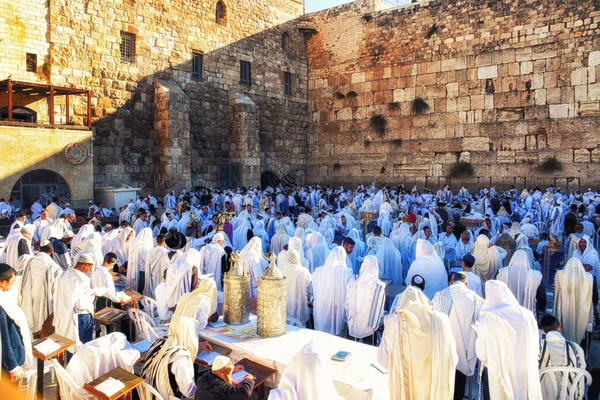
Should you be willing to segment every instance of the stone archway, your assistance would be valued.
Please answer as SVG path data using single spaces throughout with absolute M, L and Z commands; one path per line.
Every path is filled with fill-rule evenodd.
M 12 188 L 11 195 L 21 202 L 21 209 L 29 209 L 37 197 L 41 198 L 41 203 L 44 207 L 51 202 L 53 197 L 57 197 L 60 203 L 63 204 L 70 201 L 71 195 L 69 187 L 67 183 L 63 177 L 57 173 L 49 170 L 40 169 L 36 169 L 25 174 L 20 177 Z

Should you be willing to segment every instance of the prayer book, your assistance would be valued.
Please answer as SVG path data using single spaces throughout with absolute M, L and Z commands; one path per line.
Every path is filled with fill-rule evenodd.
M 105 394 L 110 397 L 119 391 L 126 387 L 122 382 L 110 377 L 95 387 L 95 389 Z
M 243 382 L 244 378 L 248 373 L 245 371 L 238 371 L 240 372 L 233 373 L 232 376 L 232 380 L 237 383 L 239 384 L 239 383 Z
M 201 353 L 197 355 L 196 359 L 204 362 L 211 366 L 213 364 L 215 360 L 220 354 L 216 352 L 210 352 L 202 351 Z
M 52 353 L 60 349 L 60 345 L 54 341 L 50 339 L 47 339 L 42 342 L 36 345 L 35 348 L 37 351 L 46 356 L 47 355 Z
M 148 340 L 143 340 L 139 342 L 133 344 L 133 347 L 139 351 L 140 353 L 144 353 L 148 351 L 152 345 L 153 343 L 152 341 Z
M 123 303 L 123 302 L 127 302 L 132 298 L 126 294 L 124 294 L 126 293 L 121 291 L 116 293 L 116 297 L 119 301 Z

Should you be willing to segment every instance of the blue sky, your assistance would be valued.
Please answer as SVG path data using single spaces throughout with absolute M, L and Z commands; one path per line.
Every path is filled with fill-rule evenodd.
M 306 8 L 306 12 L 309 13 L 337 6 L 343 4 L 348 3 L 354 0 L 305 0 Z

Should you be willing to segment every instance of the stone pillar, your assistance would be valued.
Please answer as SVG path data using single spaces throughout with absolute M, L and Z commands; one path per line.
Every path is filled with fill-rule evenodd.
M 190 121 L 189 116 L 190 108 L 189 99 L 177 82 L 154 79 L 154 95 L 155 113 L 154 128 L 157 133 L 157 141 L 155 149 L 155 166 L 154 189 L 156 193 L 163 194 L 170 190 L 191 189 L 190 145 Z
M 241 168 L 241 185 L 247 187 L 260 185 L 260 149 L 259 126 L 259 108 L 246 94 L 234 93 L 229 95 L 229 107 L 232 118 L 231 123 L 231 137 L 230 158 L 232 163 L 239 163 Z

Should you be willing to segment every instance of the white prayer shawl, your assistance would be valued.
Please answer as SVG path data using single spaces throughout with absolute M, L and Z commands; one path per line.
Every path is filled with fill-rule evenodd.
M 17 302 L 16 296 L 13 296 L 11 292 L 5 292 L 0 289 L 0 305 L 6 313 L 15 323 L 19 328 L 25 351 L 25 362 L 23 366 L 32 371 L 36 366 L 36 360 L 32 353 L 32 334 L 26 316 L 24 312 Z M 0 346 L 0 360 L 2 353 L 2 346 Z
M 220 240 L 224 240 L 224 234 L 218 234 L 213 237 L 213 241 L 199 250 L 202 255 L 202 274 L 212 274 L 218 291 L 222 291 L 222 258 L 226 253 L 222 246 L 217 242 Z
M 458 357 L 458 363 L 456 369 L 467 376 L 474 375 L 477 358 L 475 346 L 476 336 L 475 331 L 470 327 L 479 319 L 479 314 L 483 301 L 474 291 L 470 290 L 461 282 L 456 282 L 446 289 L 437 293 L 433 300 L 433 309 L 448 315 L 450 322 L 452 332 L 455 340 Z
M 448 284 L 448 274 L 442 261 L 437 254 L 431 243 L 425 240 L 418 239 L 416 249 L 416 258 L 410 267 L 405 280 L 406 285 L 410 286 L 412 279 L 415 275 L 421 275 L 425 281 L 425 288 L 424 292 L 427 297 L 432 299 L 437 292 L 447 288 Z
M 412 233 L 411 233 L 409 224 L 405 223 L 402 223 L 399 228 L 396 245 L 401 254 L 402 260 L 403 265 L 407 272 L 410 266 L 415 258 L 415 247 L 413 247 Z
M 112 243 L 113 240 L 118 236 L 121 231 L 120 227 L 119 229 L 114 229 L 108 232 L 102 232 L 101 235 L 102 250 L 104 254 L 105 253 L 112 251 L 111 247 Z
M 144 295 L 155 299 L 155 289 L 163 280 L 162 272 L 159 266 L 159 262 L 162 256 L 167 254 L 169 251 L 166 247 L 156 246 L 151 249 L 147 252 L 145 264 L 146 264 L 146 268 L 145 272 L 146 276 L 145 281 Z
M 300 261 L 300 264 L 308 270 L 309 266 L 309 264 L 308 260 L 305 256 L 304 247 L 303 243 L 301 239 L 296 237 L 291 237 L 288 243 L 288 251 L 294 250 L 298 253 Z
M 12 267 L 17 271 L 19 271 L 22 269 L 23 256 L 19 257 L 18 252 L 18 247 L 19 243 L 22 239 L 26 241 L 27 246 L 29 250 L 29 256 L 33 256 L 33 251 L 31 245 L 32 240 L 31 237 L 25 238 L 18 230 L 15 234 L 10 234 L 5 243 L 4 252 L 4 257 L 0 261 L 4 262 Z
M 251 230 L 251 225 L 249 221 L 243 217 L 238 220 L 238 224 L 235 228 L 233 234 L 233 249 L 237 251 L 241 251 L 248 243 L 248 230 Z
M 144 272 L 147 253 L 155 245 L 151 228 L 143 228 L 140 232 L 132 241 L 129 252 L 127 268 L 126 284 L 137 290 L 139 274 Z
M 366 247 L 365 243 L 361 240 L 360 234 L 356 228 L 353 228 L 348 235 L 355 243 L 352 253 L 348 257 L 354 274 L 358 275 L 363 258 L 364 259 L 366 251 Z
M 72 357 L 66 369 L 69 374 L 73 379 L 77 386 L 81 387 L 108 372 L 118 367 L 122 368 L 131 373 L 135 364 L 140 357 L 140 352 L 131 346 L 123 333 L 116 332 L 93 340 L 87 343 Z
M 181 297 L 173 315 L 175 317 L 189 317 L 199 322 L 199 330 L 205 329 L 209 317 L 217 311 L 218 299 L 218 293 L 214 280 L 210 277 L 205 276 L 199 278 L 198 287 L 194 291 L 187 293 Z
M 304 213 L 300 213 L 298 217 L 297 223 L 297 227 L 300 227 L 306 230 L 311 224 L 314 220 L 312 216 L 310 214 Z
M 507 268 L 500 269 L 497 279 L 503 282 L 508 286 L 520 305 L 536 314 L 536 298 L 537 290 L 542 280 L 542 276 L 541 271 L 533 270 L 527 253 L 522 250 L 517 250 L 513 255 Z
M 593 305 L 592 301 L 593 289 L 593 278 L 591 274 L 586 272 L 580 260 L 576 258 L 571 258 L 567 263 L 564 268 L 556 273 L 555 280 L 554 314 L 560 321 L 563 334 L 567 339 L 579 344 L 584 337 L 587 330 L 592 330 L 593 326 Z
M 360 269 L 360 274 L 356 281 L 351 281 L 348 285 L 346 303 L 346 309 L 348 320 L 349 335 L 356 338 L 363 338 L 371 335 L 381 326 L 384 310 L 385 296 L 385 284 L 379 280 L 379 265 L 376 257 L 372 256 L 366 256 Z
M 403 271 L 403 266 L 400 253 L 391 240 L 391 239 L 384 237 L 375 256 L 378 261 L 378 268 L 381 277 L 384 278 L 391 279 L 395 285 L 402 285 Z
M 383 338 L 377 354 L 378 362 L 389 370 L 390 400 L 449 400 L 453 398 L 455 369 L 458 361 L 455 342 L 448 317 L 444 314 L 433 310 L 429 300 L 419 289 L 409 286 L 386 318 Z
M 300 264 L 300 260 L 297 250 L 291 249 L 286 252 L 284 259 L 280 264 L 280 270 L 287 280 L 287 316 L 297 319 L 303 323 L 306 323 L 310 317 L 308 305 L 308 299 L 309 287 L 311 284 L 311 276 L 309 270 Z
M 559 331 L 551 331 L 546 334 L 545 341 L 541 343 L 542 351 L 540 358 L 540 369 L 555 366 L 569 366 L 583 369 L 587 368 L 584 351 L 578 344 L 572 342 L 567 344 L 565 337 Z M 545 374 L 541 381 L 543 399 L 560 399 L 560 392 L 562 389 L 562 382 L 563 374 L 559 372 L 555 372 L 555 376 L 557 383 L 556 392 L 553 386 L 549 374 Z M 577 391 L 574 395 L 573 399 L 584 399 L 585 387 L 584 378 L 579 383 Z M 567 388 L 567 396 L 570 395 L 570 388 Z
M 309 269 L 312 274 L 317 267 L 323 266 L 329 254 L 329 249 L 322 234 L 316 231 L 313 231 L 307 235 L 306 242 L 307 251 L 306 255 L 309 262 Z
M 144 221 L 140 218 L 138 218 L 134 223 L 132 227 L 136 234 L 137 235 L 139 235 L 142 230 L 149 227 L 149 224 Z
M 481 309 L 479 321 L 473 326 L 477 333 L 476 348 L 477 355 L 483 366 L 488 368 L 490 395 L 490 400 L 542 400 L 538 368 L 539 348 L 539 334 L 536 319 L 532 312 L 520 306 L 509 288 L 502 282 L 495 280 L 491 280 L 486 283 L 486 298 Z
M 343 330 L 346 319 L 345 305 L 346 299 L 347 285 L 353 278 L 352 271 L 346 266 L 346 252 L 343 247 L 339 246 L 333 249 L 322 267 L 317 268 L 312 275 L 314 299 L 314 311 L 315 329 L 324 332 L 335 335 L 339 335 Z
M 73 258 L 75 255 L 74 249 L 81 243 L 88 239 L 95 231 L 96 233 L 95 227 L 91 224 L 84 224 L 79 230 L 71 242 L 71 257 Z
M 516 250 L 524 251 L 527 255 L 530 263 L 531 268 L 539 269 L 539 265 L 534 258 L 533 251 L 529 245 L 529 241 L 528 237 L 524 234 L 519 234 L 516 240 Z
M 341 400 L 342 398 L 337 392 L 333 382 L 333 377 L 329 361 L 319 354 L 309 349 L 306 349 L 296 355 L 286 367 L 282 375 L 277 389 L 270 390 L 268 400 Z
M 167 271 L 166 287 L 167 291 L 167 303 L 169 307 L 175 307 L 180 298 L 186 293 L 190 292 L 192 285 L 193 268 L 196 267 L 199 272 L 202 264 L 202 258 L 200 252 L 192 248 L 189 249 L 178 258 Z
M 131 244 L 135 238 L 135 232 L 132 227 L 127 227 L 120 232 L 108 245 L 109 250 L 105 252 L 114 252 L 117 256 L 117 261 L 118 265 L 123 266 L 129 259 L 129 251 Z M 131 238 L 128 237 L 132 234 Z
M 46 253 L 41 252 L 29 259 L 25 266 L 20 285 L 20 291 L 22 298 L 21 303 L 21 307 L 27 318 L 28 325 L 33 332 L 38 332 L 42 329 L 42 325 L 46 320 L 54 311 L 53 296 L 56 280 L 63 271 L 57 263 Z
M 250 274 L 251 280 L 251 298 L 257 298 L 258 279 L 268 267 L 268 263 L 262 253 L 262 245 L 260 237 L 253 237 L 243 249 L 240 253 L 240 260 L 241 266 L 245 271 L 246 273 Z
M 101 267 L 103 260 L 103 254 L 101 246 L 101 241 L 100 234 L 96 232 L 91 235 L 88 239 L 81 243 L 76 247 L 70 250 L 75 254 L 74 258 L 79 252 L 90 253 L 94 258 L 95 264 L 95 268 Z
M 579 248 L 574 252 L 573 252 L 572 256 L 580 260 L 583 265 L 590 264 L 593 268 L 594 274 L 596 277 L 597 282 L 600 282 L 600 260 L 597 252 L 594 248 L 591 240 L 586 234 L 581 238 L 585 240 L 587 245 L 585 250 L 583 254 Z
M 72 268 L 66 271 L 57 279 L 56 288 L 54 295 L 54 316 L 53 323 L 56 333 L 71 340 L 75 341 L 75 345 L 67 350 L 73 353 L 82 346 L 79 336 L 78 327 L 78 316 L 75 308 L 76 300 L 80 297 L 77 292 L 81 289 L 81 279 L 76 269 Z
M 276 256 L 282 251 L 285 245 L 289 243 L 290 237 L 286 231 L 286 226 L 282 223 L 280 223 L 277 228 L 277 234 L 272 237 L 271 242 L 271 247 L 272 253 Z M 234 237 L 235 240 L 235 234 Z
M 551 224 L 550 229 L 550 233 L 555 236 L 560 240 L 561 240 L 564 230 L 564 213 L 561 206 L 555 206 L 552 211 L 550 218 Z
M 497 272 L 502 266 L 503 258 L 498 246 L 489 247 L 490 243 L 489 238 L 485 235 L 479 235 L 473 247 L 472 255 L 475 257 L 475 263 L 473 267 L 472 272 L 479 276 L 482 282 L 482 286 L 485 287 L 487 281 L 495 278 Z
M 149 357 L 143 366 L 141 374 L 148 384 L 152 386 L 159 392 L 163 399 L 175 399 L 169 377 L 169 366 L 174 364 L 182 359 L 192 365 L 198 352 L 199 322 L 187 317 L 173 317 L 169 326 L 168 338 L 157 340 L 149 351 Z M 191 371 L 193 381 L 193 367 Z

